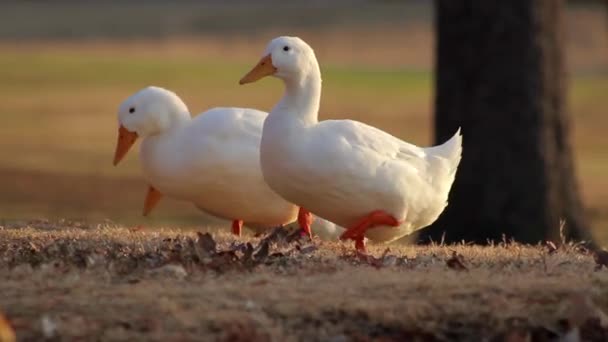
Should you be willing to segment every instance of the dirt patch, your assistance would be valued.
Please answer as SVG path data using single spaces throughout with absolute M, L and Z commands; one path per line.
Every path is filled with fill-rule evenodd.
M 445 341 L 493 339 L 499 341 L 544 341 L 571 335 L 599 341 L 608 338 L 607 322 L 603 310 L 608 310 L 608 271 L 597 264 L 592 253 L 577 245 L 531 246 L 509 243 L 486 247 L 460 245 L 450 246 L 389 246 L 370 246 L 370 257 L 353 253 L 351 244 L 310 241 L 286 232 L 275 232 L 274 236 L 234 238 L 224 233 L 185 232 L 177 230 L 136 230 L 107 225 L 88 225 L 84 223 L 35 221 L 0 228 L 0 308 L 21 342 L 47 339 L 70 340 L 165 340 L 272 341 L 399 341 L 404 340 Z

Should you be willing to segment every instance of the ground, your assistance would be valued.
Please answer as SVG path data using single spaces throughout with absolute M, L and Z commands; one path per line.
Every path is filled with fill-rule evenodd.
M 547 245 L 529 246 L 508 242 L 486 247 L 461 245 L 446 246 L 439 243 L 427 246 L 390 245 L 369 247 L 369 256 L 355 255 L 351 243 L 307 241 L 285 231 L 276 231 L 263 237 L 235 238 L 223 231 L 210 232 L 127 228 L 110 224 L 90 225 L 74 222 L 31 221 L 0 227 L 0 307 L 21 342 L 47 339 L 70 340 L 131 340 L 280 341 L 392 341 L 405 340 L 440 341 L 493 339 L 497 341 L 547 341 L 562 336 L 582 335 L 585 340 L 601 341 L 608 338 L 608 321 L 602 310 L 608 310 L 608 272 L 597 263 L 594 254 L 579 244 L 557 242 Z

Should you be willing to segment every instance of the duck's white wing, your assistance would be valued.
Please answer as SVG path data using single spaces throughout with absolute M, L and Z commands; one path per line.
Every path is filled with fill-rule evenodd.
M 411 219 L 426 215 L 425 211 L 436 203 L 445 203 L 451 181 L 445 181 L 453 163 L 437 152 L 445 152 L 441 149 L 435 150 L 425 149 L 405 142 L 387 133 L 373 127 L 352 120 L 330 120 L 321 122 L 310 128 L 299 146 L 294 146 L 295 169 L 290 170 L 285 191 L 293 202 L 306 207 L 316 208 L 316 214 L 343 226 L 350 226 L 358 218 L 351 213 L 368 213 L 374 210 L 382 209 L 393 215 L 399 220 L 404 220 L 406 215 Z
M 428 165 L 427 155 L 423 148 L 410 144 L 374 127 L 353 120 L 327 120 L 319 123 L 314 129 L 312 144 L 317 145 L 313 150 L 324 149 L 329 152 L 327 156 L 331 158 L 328 165 L 334 165 L 338 164 L 356 167 L 361 171 L 366 170 L 370 173 L 376 173 L 379 169 L 389 167 L 397 167 L 402 168 L 412 173 L 424 176 L 423 172 L 427 169 Z
M 198 115 L 185 127 L 163 137 L 148 139 L 142 145 L 142 154 L 146 159 L 147 168 L 158 181 L 165 181 L 171 184 L 165 188 L 174 188 L 176 194 L 183 195 L 185 199 L 190 199 L 202 189 L 215 188 L 219 189 L 231 186 L 235 179 L 241 180 L 239 184 L 253 185 L 263 182 L 259 167 L 259 143 L 261 136 L 261 126 L 266 114 L 253 110 L 237 108 L 214 108 Z
M 227 142 L 234 141 L 238 143 L 252 139 L 258 142 L 261 138 L 263 122 L 268 114 L 258 110 L 246 108 L 226 107 L 216 107 L 200 114 L 194 118 L 190 129 L 197 132 L 200 138 L 210 137 Z
M 444 144 L 427 148 L 422 148 L 399 139 L 381 130 L 357 121 L 347 120 L 327 120 L 319 123 L 314 129 L 313 143 L 319 149 L 327 148 L 335 153 L 327 154 L 331 159 L 326 161 L 331 165 L 339 162 L 343 165 L 366 169 L 371 173 L 378 172 L 383 169 L 390 168 L 419 177 L 420 181 L 434 182 L 438 176 L 453 175 L 459 162 L 461 153 L 461 139 L 460 130 L 449 140 Z
M 293 221 L 298 209 L 273 192 L 264 181 L 261 171 L 259 149 L 263 122 L 267 114 L 257 110 L 241 108 L 214 108 L 197 116 L 188 127 L 179 132 L 179 137 L 175 137 L 175 143 L 169 145 L 160 153 L 162 157 L 157 168 L 163 175 L 172 175 L 167 180 L 168 184 L 163 188 L 171 189 L 174 197 L 193 202 L 201 209 L 216 216 L 231 219 L 241 219 L 250 224 L 262 224 L 270 226 Z
M 200 114 L 194 119 L 182 141 L 181 151 L 190 151 L 186 156 L 193 157 L 188 163 L 190 167 L 204 173 L 214 169 L 219 172 L 236 173 L 242 173 L 244 177 L 257 176 L 260 172 L 255 172 L 259 167 L 259 147 L 262 131 L 262 124 L 267 114 L 257 110 L 242 108 L 225 108 L 221 107 L 212 109 Z M 222 177 L 219 173 L 216 177 Z
M 284 178 L 278 191 L 286 194 L 291 201 L 305 207 L 316 208 L 315 214 L 340 225 L 349 227 L 357 218 L 349 213 L 367 213 L 381 208 L 394 215 L 398 220 L 403 220 L 406 214 L 407 203 L 417 199 L 420 193 L 424 193 L 427 187 L 425 179 L 426 160 L 424 150 L 410 144 L 405 143 L 386 133 L 367 125 L 349 120 L 332 120 L 321 122 L 308 129 L 302 140 L 292 146 L 293 165 L 276 177 Z

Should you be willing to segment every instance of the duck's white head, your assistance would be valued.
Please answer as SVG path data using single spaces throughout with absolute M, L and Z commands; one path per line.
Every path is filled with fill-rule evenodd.
M 312 72 L 319 73 L 319 67 L 313 50 L 308 44 L 298 37 L 282 36 L 270 41 L 262 58 L 251 71 L 242 78 L 239 83 L 244 84 L 254 82 L 266 76 L 274 76 L 287 81 L 297 81 Z
M 182 100 L 174 93 L 166 89 L 158 87 L 151 86 L 145 88 L 130 96 L 120 104 L 118 112 L 119 131 L 114 160 L 114 165 L 118 164 L 127 153 L 138 137 L 144 137 L 159 134 L 171 127 L 175 122 L 190 117 L 188 109 Z

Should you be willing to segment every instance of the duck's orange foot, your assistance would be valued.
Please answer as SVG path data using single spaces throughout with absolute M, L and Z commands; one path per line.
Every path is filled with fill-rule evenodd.
M 312 241 L 312 233 L 311 226 L 313 218 L 311 213 L 307 210 L 304 208 L 300 207 L 299 209 L 298 216 L 298 222 L 301 229 L 301 234 L 304 236 L 308 236 Z
M 147 216 L 153 209 L 161 199 L 162 195 L 157 189 L 150 185 L 149 184 L 148 191 L 146 197 L 144 201 L 143 216 Z
M 233 220 L 232 223 L 232 233 L 235 235 L 240 237 L 241 235 L 242 230 L 243 222 L 242 220 Z
M 364 242 L 365 237 L 363 236 L 361 236 L 354 239 L 355 241 L 355 247 L 358 253 L 367 254 L 366 250 L 365 241 Z
M 361 219 L 354 225 L 346 230 L 340 237 L 341 240 L 351 239 L 355 241 L 355 246 L 358 251 L 365 252 L 365 247 L 364 238 L 367 230 L 376 226 L 391 226 L 395 227 L 400 225 L 401 223 L 391 215 L 382 210 L 375 210 Z

